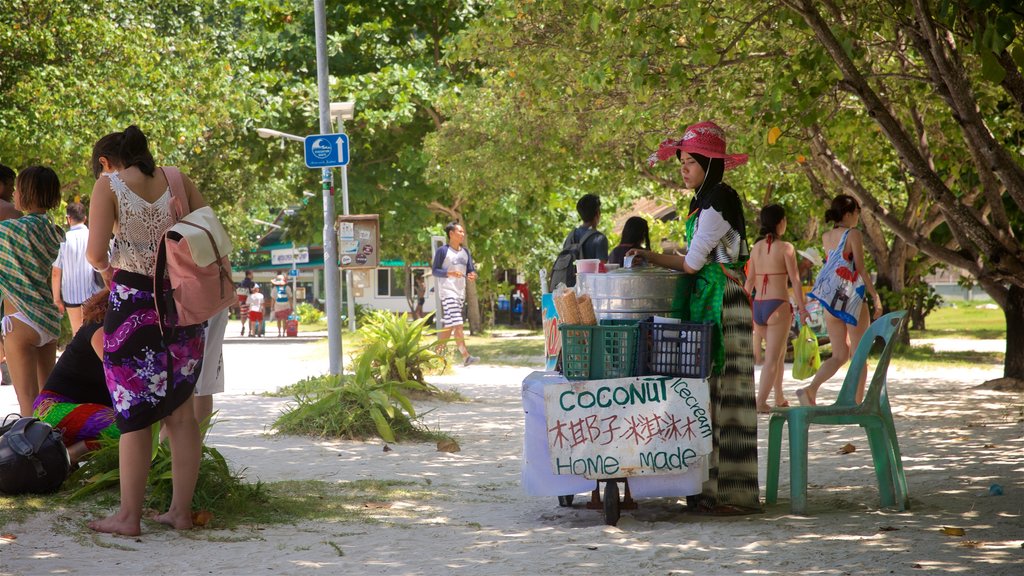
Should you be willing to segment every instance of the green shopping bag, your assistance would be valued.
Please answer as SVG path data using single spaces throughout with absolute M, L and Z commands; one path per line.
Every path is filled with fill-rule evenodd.
M 802 380 L 812 377 L 817 371 L 820 365 L 820 352 L 817 337 L 808 325 L 804 323 L 797 337 L 792 340 L 794 352 L 794 360 L 792 370 L 793 379 Z

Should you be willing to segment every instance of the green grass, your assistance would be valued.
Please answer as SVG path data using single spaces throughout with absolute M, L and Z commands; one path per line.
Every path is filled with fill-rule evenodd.
M 978 308 L 991 302 L 959 302 L 949 306 L 940 308 L 933 311 L 926 317 L 925 324 L 927 329 L 923 331 L 911 331 L 911 338 L 945 338 L 1002 339 L 1006 337 L 1006 323 L 1003 311 L 998 308 L 994 309 Z
M 927 368 L 939 365 L 946 365 L 954 367 L 979 367 L 985 365 L 1002 365 L 1005 360 L 1005 353 L 999 352 L 965 351 L 948 351 L 936 352 L 931 345 L 918 345 L 910 348 L 901 347 L 894 350 L 892 364 L 904 368 Z
M 523 330 L 513 331 L 493 331 L 483 335 L 466 337 L 467 347 L 472 355 L 480 357 L 483 364 L 514 366 L 519 367 L 542 367 L 545 361 L 544 352 L 545 346 L 543 333 L 539 330 Z

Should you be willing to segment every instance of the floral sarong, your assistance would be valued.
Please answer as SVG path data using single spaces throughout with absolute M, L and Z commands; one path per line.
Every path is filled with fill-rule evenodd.
M 173 318 L 161 328 L 154 302 L 152 277 L 118 269 L 114 275 L 104 326 L 104 371 L 118 426 L 123 433 L 144 429 L 170 414 L 191 396 L 202 367 L 204 350 L 204 324 L 181 327 L 174 326 Z

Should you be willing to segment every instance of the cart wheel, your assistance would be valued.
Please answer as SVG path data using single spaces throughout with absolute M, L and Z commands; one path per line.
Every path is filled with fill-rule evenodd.
M 605 486 L 603 505 L 606 525 L 615 526 L 620 518 L 620 512 L 619 489 L 616 481 L 606 481 Z
M 558 496 L 558 500 L 559 506 L 564 507 L 571 507 L 573 503 L 574 499 L 574 495 L 568 495 Z

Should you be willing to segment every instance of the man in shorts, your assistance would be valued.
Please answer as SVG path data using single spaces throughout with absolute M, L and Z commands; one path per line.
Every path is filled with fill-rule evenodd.
M 471 355 L 465 345 L 464 336 L 462 311 L 465 301 L 466 280 L 475 281 L 477 276 L 475 266 L 468 248 L 464 247 L 465 233 L 462 225 L 456 222 L 450 222 L 445 229 L 449 242 L 438 249 L 434 256 L 432 267 L 432 273 L 439 285 L 442 308 L 442 330 L 439 335 L 438 347 L 442 349 L 448 338 L 453 334 L 465 366 L 478 362 L 479 358 Z

